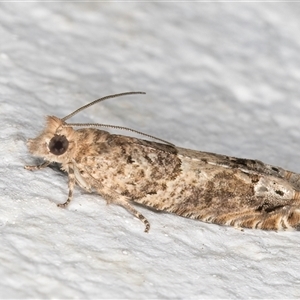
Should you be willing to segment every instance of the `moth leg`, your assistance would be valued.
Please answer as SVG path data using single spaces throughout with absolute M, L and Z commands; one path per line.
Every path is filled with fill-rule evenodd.
M 32 171 L 39 170 L 47 167 L 51 162 L 47 161 L 45 161 L 45 162 L 39 165 L 33 165 L 29 166 L 29 165 L 24 166 L 25 169 Z
M 69 165 L 68 168 L 68 188 L 69 192 L 68 194 L 68 198 L 66 202 L 62 204 L 57 204 L 58 207 L 60 207 L 64 208 L 68 206 L 68 205 L 71 201 L 73 197 L 73 192 L 75 184 L 75 179 L 74 170 L 72 165 Z
M 144 233 L 145 231 L 147 234 L 150 228 L 150 224 L 148 220 L 139 212 L 128 202 L 130 201 L 126 199 L 128 198 L 117 196 L 112 198 L 112 197 L 107 195 L 103 197 L 107 200 L 108 204 L 111 203 L 113 203 L 121 206 L 127 210 L 137 218 L 144 223 L 145 227 Z
M 122 200 L 122 203 L 118 203 L 126 209 L 136 217 L 144 223 L 145 227 L 145 228 L 144 232 L 148 233 L 150 228 L 150 224 L 148 220 L 140 213 L 129 203 L 127 201 L 123 202 Z

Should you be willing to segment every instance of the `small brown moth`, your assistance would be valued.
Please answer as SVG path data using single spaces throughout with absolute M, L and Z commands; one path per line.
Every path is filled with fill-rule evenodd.
M 129 130 L 141 134 L 143 133 L 128 128 L 101 124 L 90 124 L 66 123 L 67 120 L 82 110 L 101 101 L 115 97 L 133 94 L 145 94 L 142 92 L 129 92 L 104 97 L 94 101 L 78 109 L 62 119 L 54 116 L 48 116 L 46 127 L 38 137 L 28 140 L 28 148 L 32 154 L 43 158 L 45 162 L 38 166 L 25 166 L 29 170 L 38 170 L 46 167 L 52 162 L 60 163 L 62 170 L 68 173 L 69 181 L 68 185 L 69 193 L 67 201 L 57 206 L 66 207 L 71 201 L 75 184 L 89 192 L 95 190 L 109 203 L 113 203 L 121 205 L 142 221 L 145 225 L 145 232 L 149 232 L 150 224 L 147 219 L 131 205 L 135 202 L 159 210 L 174 213 L 181 216 L 222 225 L 269 230 L 283 230 L 292 229 L 300 230 L 300 175 L 256 160 L 243 159 L 210 153 L 197 151 L 176 147 L 174 145 L 146 134 L 144 135 L 161 141 L 156 142 L 120 135 L 112 134 L 94 127 L 109 127 Z M 86 127 L 75 131 L 74 127 Z

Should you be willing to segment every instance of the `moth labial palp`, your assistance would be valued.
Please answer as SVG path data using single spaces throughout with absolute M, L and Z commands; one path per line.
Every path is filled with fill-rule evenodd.
M 76 110 L 63 118 L 48 116 L 45 128 L 36 138 L 27 140 L 28 150 L 35 156 L 42 157 L 45 161 L 41 166 L 25 166 L 29 170 L 37 170 L 46 167 L 53 162 L 61 164 L 61 169 L 68 173 L 69 181 L 68 185 L 69 191 L 67 202 L 58 205 L 65 208 L 72 200 L 74 186 L 77 185 L 88 192 L 95 191 L 109 203 L 113 203 L 122 206 L 145 224 L 145 232 L 149 231 L 151 223 L 133 206 L 135 202 L 155 209 L 206 222 L 237 227 L 270 230 L 300 230 L 300 175 L 256 160 L 238 158 L 181 148 L 161 139 L 129 128 L 103 124 L 93 124 L 67 123 L 66 121 L 81 111 L 97 103 L 111 98 L 135 94 L 146 94 L 142 92 L 129 92 L 108 96 L 98 99 Z M 112 134 L 98 128 L 105 127 L 129 130 L 157 141 L 152 141 L 121 135 Z

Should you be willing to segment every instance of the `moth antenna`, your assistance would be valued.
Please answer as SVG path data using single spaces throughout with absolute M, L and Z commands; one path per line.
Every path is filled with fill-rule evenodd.
M 92 101 L 92 102 L 85 105 L 79 108 L 70 114 L 61 119 L 62 121 L 66 121 L 68 119 L 72 117 L 81 111 L 99 102 L 112 98 L 114 98 L 122 96 L 137 94 L 147 94 L 144 92 L 126 92 L 122 93 L 116 94 L 106 96 L 96 100 Z
M 67 123 L 62 126 L 64 127 L 103 127 L 117 129 L 125 130 L 129 131 L 145 136 L 149 138 L 154 139 L 169 145 L 171 146 L 175 146 L 175 145 L 167 141 L 156 137 L 139 131 L 129 128 L 121 126 L 104 124 L 94 123 L 84 123 L 86 124 L 78 123 Z

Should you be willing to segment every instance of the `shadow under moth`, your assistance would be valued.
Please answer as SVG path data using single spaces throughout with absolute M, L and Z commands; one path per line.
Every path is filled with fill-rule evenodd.
M 101 101 L 116 97 L 134 94 L 145 94 L 141 92 L 128 92 L 104 97 L 94 101 L 80 108 L 63 118 L 48 115 L 46 127 L 38 137 L 28 140 L 28 150 L 35 156 L 42 157 L 45 163 L 35 166 L 24 166 L 29 170 L 36 170 L 44 168 L 53 162 L 61 163 L 61 169 L 68 174 L 68 184 L 69 194 L 66 202 L 57 206 L 66 207 L 72 199 L 73 189 L 76 184 L 88 192 L 95 191 L 109 203 L 121 205 L 144 223 L 146 233 L 150 228 L 150 223 L 132 204 L 137 203 L 162 211 L 173 213 L 181 216 L 221 225 L 228 225 L 240 228 L 248 228 L 270 230 L 300 230 L 300 175 L 256 160 L 236 158 L 212 153 L 196 151 L 177 147 L 165 141 L 129 128 L 102 124 L 65 123 L 68 119 L 84 109 Z M 108 127 L 129 130 L 157 140 L 156 142 L 120 135 L 112 134 L 96 127 Z M 82 127 L 75 131 L 74 127 Z

